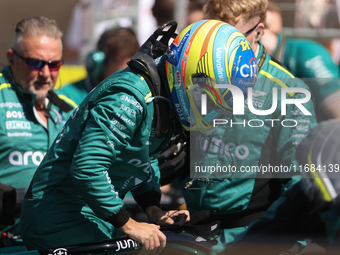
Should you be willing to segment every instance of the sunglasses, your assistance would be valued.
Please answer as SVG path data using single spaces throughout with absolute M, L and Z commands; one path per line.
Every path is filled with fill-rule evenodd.
M 243 34 L 245 37 L 246 37 L 256 29 L 259 24 L 260 24 L 261 20 L 255 25 L 255 26 Z
M 64 61 L 63 60 L 51 61 L 46 61 L 32 58 L 28 58 L 24 57 L 17 52 L 16 50 L 12 49 L 14 54 L 24 61 L 26 63 L 27 67 L 33 70 L 40 70 L 47 64 L 51 72 L 52 71 L 58 71 L 62 65 Z

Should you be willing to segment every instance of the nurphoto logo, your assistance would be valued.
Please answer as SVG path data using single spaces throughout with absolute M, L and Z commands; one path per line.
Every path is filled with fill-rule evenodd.
M 286 115 L 286 106 L 289 104 L 293 104 L 300 110 L 303 115 L 313 115 L 302 105 L 311 99 L 311 94 L 309 90 L 302 88 L 293 88 L 281 88 L 281 115 Z M 245 98 L 244 94 L 241 89 L 236 86 L 228 84 L 215 84 L 214 89 L 228 89 L 232 95 L 233 101 L 233 105 L 232 114 L 237 115 L 244 115 Z M 249 111 L 255 115 L 261 116 L 268 115 L 272 114 L 277 108 L 278 104 L 278 88 L 272 88 L 272 105 L 270 109 L 262 110 L 255 108 L 253 104 L 253 90 L 252 86 L 247 88 L 248 96 L 246 101 Z M 206 116 L 207 112 L 207 94 L 201 93 L 201 114 Z M 228 119 L 213 119 L 213 126 L 224 124 L 228 123 Z M 298 93 L 306 95 L 304 98 L 287 98 L 286 95 L 290 93 Z M 284 121 L 290 121 L 294 123 L 293 125 L 285 125 L 281 122 L 282 126 L 290 127 L 294 127 L 297 125 L 297 121 L 293 119 L 288 119 Z M 274 123 L 278 119 L 266 119 L 266 121 L 272 121 L 272 126 Z M 249 120 L 252 121 L 262 121 L 257 119 L 255 120 Z M 236 124 L 242 124 L 241 122 Z

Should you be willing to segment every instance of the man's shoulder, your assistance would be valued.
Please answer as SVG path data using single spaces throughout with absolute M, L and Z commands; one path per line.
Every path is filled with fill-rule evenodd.
M 278 86 L 283 87 L 295 87 L 304 88 L 308 89 L 307 85 L 300 79 L 296 77 L 280 62 L 276 59 L 272 57 L 268 54 L 266 54 L 266 58 L 263 65 L 261 67 L 259 71 L 258 79 L 268 79 L 272 82 Z
M 271 56 L 267 53 L 266 56 L 265 60 L 259 71 L 259 75 L 266 77 L 270 78 L 268 77 L 283 78 L 290 78 L 294 79 L 295 77 L 283 64 L 273 57 Z
M 66 93 L 66 94 L 70 92 L 81 91 L 86 91 L 85 85 L 85 81 L 84 79 L 73 83 L 70 83 L 65 85 L 59 89 L 57 91 L 61 93 Z
M 323 50 L 327 51 L 326 47 L 321 44 L 318 42 L 311 40 L 306 39 L 286 38 L 286 42 L 285 45 L 287 50 L 289 50 L 292 48 L 293 48 L 299 52 L 299 56 L 302 53 L 308 52 L 310 54 L 314 54 L 317 53 L 312 50 L 320 51 L 318 50 Z
M 124 69 L 114 73 L 108 77 L 103 81 L 94 89 L 98 91 L 98 92 L 106 90 L 110 91 L 112 89 L 116 90 L 117 89 L 121 89 L 125 91 L 130 91 L 130 93 L 137 95 L 142 94 L 144 98 L 150 94 L 151 92 L 147 82 L 143 76 L 134 72 L 128 67 Z M 139 93 L 135 92 L 139 91 Z
M 0 93 L 2 93 L 9 90 L 12 90 L 12 85 L 8 76 L 8 74 L 6 70 L 7 69 L 3 69 L 0 73 Z
M 88 90 L 86 89 L 84 80 L 82 80 L 75 83 L 65 85 L 62 88 L 55 91 L 58 96 L 63 100 L 67 102 L 73 106 L 73 107 L 77 107 L 84 99 L 88 94 Z

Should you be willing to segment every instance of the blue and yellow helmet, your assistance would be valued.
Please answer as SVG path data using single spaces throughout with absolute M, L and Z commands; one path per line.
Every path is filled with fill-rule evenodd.
M 215 84 L 227 84 L 237 86 L 247 97 L 247 87 L 253 87 L 256 81 L 257 73 L 257 62 L 252 49 L 249 43 L 242 33 L 229 24 L 221 21 L 213 20 L 204 20 L 192 24 L 185 28 L 175 39 L 172 43 L 166 55 L 166 73 L 168 84 L 168 92 L 171 99 L 178 118 L 184 129 L 206 133 L 212 132 L 214 128 L 212 124 L 214 119 L 226 118 L 232 113 L 233 105 L 233 96 L 229 89 L 215 88 Z M 201 97 L 202 93 L 206 94 L 209 99 L 208 101 L 206 114 L 201 114 Z

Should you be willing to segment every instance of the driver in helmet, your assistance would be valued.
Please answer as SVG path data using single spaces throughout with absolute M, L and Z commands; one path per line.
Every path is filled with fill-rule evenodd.
M 257 55 L 248 59 L 246 53 L 250 44 L 242 38 L 237 44 L 235 40 L 241 33 L 231 27 L 216 31 L 212 28 L 220 26 L 207 20 L 197 22 L 183 31 L 175 41 L 168 57 L 167 72 L 167 79 L 178 118 L 186 130 L 190 130 L 190 163 L 176 173 L 188 210 L 192 212 L 210 209 L 211 215 L 207 223 L 220 220 L 223 231 L 219 239 L 223 243 L 229 243 L 246 230 L 250 223 L 260 218 L 273 202 L 278 199 L 284 190 L 288 189 L 299 180 L 299 165 L 295 157 L 296 147 L 316 124 L 314 105 L 308 87 L 299 79 L 295 77 L 267 53 L 255 34 L 256 28 L 265 26 L 261 16 L 257 16 L 250 20 L 258 25 L 244 28 L 243 34 L 250 35 L 257 47 Z M 247 1 L 259 12 L 261 7 L 256 1 Z M 257 74 L 257 80 L 254 86 L 250 86 L 253 73 Z M 239 91 L 248 91 L 248 97 L 239 94 Z M 183 95 L 183 91 L 190 91 L 188 98 Z M 191 36 L 191 30 L 195 30 L 195 37 Z M 205 40 L 207 35 L 210 35 L 209 43 Z M 303 102 L 299 106 L 292 102 Z M 220 83 L 219 88 L 211 86 Z M 223 244 L 215 249 L 223 249 Z M 259 64 L 255 69 L 253 63 Z M 292 103 L 286 105 L 287 99 Z
M 111 75 L 93 89 L 74 112 L 57 137 L 36 171 L 23 203 L 21 215 L 21 229 L 24 243 L 28 250 L 51 248 L 100 241 L 126 235 L 141 243 L 146 250 L 165 247 L 165 236 L 156 224 L 135 222 L 129 215 L 124 206 L 123 198 L 130 190 L 136 202 L 143 208 L 151 223 L 163 222 L 173 224 L 175 215 L 186 214 L 189 222 L 190 216 L 188 210 L 174 211 L 163 211 L 160 207 L 161 196 L 157 156 L 166 146 L 173 134 L 175 115 L 185 128 L 201 131 L 205 134 L 213 131 L 212 118 L 202 119 L 199 115 L 190 116 L 190 112 L 199 110 L 200 90 L 212 96 L 209 99 L 208 110 L 212 109 L 215 118 L 231 112 L 232 102 L 231 94 L 224 89 L 214 89 L 215 84 L 226 83 L 223 79 L 214 80 L 220 75 L 210 68 L 211 64 L 229 61 L 229 71 L 235 79 L 228 82 L 240 80 L 235 86 L 241 91 L 247 92 L 246 88 L 252 86 L 256 80 L 256 61 L 252 50 L 244 36 L 227 23 L 211 20 L 198 23 L 185 29 L 179 37 L 175 37 L 176 22 L 163 25 L 145 42 L 126 68 Z M 168 44 L 171 38 L 176 38 L 169 50 Z M 233 32 L 233 36 L 227 39 L 224 34 Z M 185 69 L 186 59 L 190 61 Z M 196 100 L 193 104 L 189 103 L 192 99 Z M 243 64 L 249 67 L 242 69 Z M 222 65 L 219 70 L 225 71 Z

